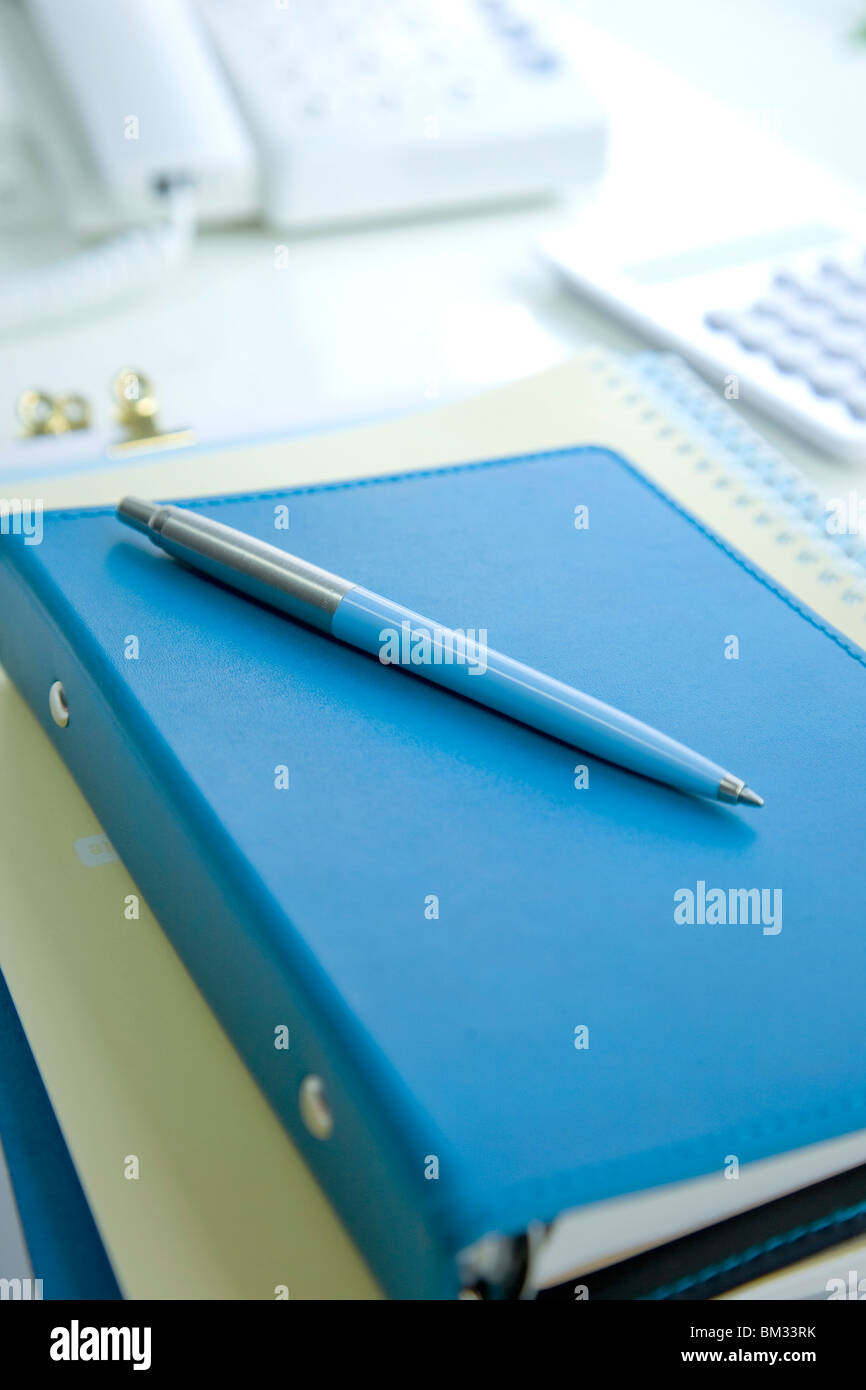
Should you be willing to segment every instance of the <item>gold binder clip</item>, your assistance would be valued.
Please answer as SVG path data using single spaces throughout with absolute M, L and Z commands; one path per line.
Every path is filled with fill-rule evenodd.
M 124 429 L 127 437 L 111 446 L 110 454 L 124 453 L 134 450 L 144 451 L 178 447 L 191 443 L 194 438 L 193 431 L 186 429 L 165 431 L 160 429 L 157 418 L 158 402 L 153 392 L 151 381 L 144 373 L 125 367 L 115 377 L 112 383 L 112 392 L 116 405 L 115 418 Z
M 17 404 L 17 413 L 21 428 L 20 437 L 33 437 L 41 435 L 57 435 L 72 431 L 89 428 L 91 421 L 90 405 L 86 398 L 79 394 L 70 392 L 56 397 L 35 388 L 27 388 L 20 394 Z

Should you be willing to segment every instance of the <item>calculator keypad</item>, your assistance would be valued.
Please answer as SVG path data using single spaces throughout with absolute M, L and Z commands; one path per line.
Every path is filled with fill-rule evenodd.
M 714 309 L 705 315 L 704 324 L 713 332 L 734 340 L 742 349 L 766 357 L 780 372 L 800 376 L 817 397 L 835 400 L 844 405 L 856 421 L 866 420 L 866 257 L 823 259 L 812 267 L 783 268 L 776 272 L 766 293 L 744 309 Z

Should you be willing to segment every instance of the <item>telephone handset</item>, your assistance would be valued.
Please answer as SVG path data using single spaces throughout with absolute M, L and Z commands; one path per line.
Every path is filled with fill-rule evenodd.
M 256 205 L 256 158 L 253 144 L 227 80 L 209 49 L 193 8 L 180 0 L 0 0 L 0 13 L 10 74 L 18 91 L 21 114 L 52 177 L 67 221 L 85 234 L 146 220 L 159 212 L 166 187 L 195 180 L 199 212 L 215 219 L 254 213 Z
M 223 71 L 209 50 L 191 4 L 179 0 L 0 0 L 0 53 L 17 102 L 19 120 L 53 189 L 53 212 L 84 238 L 104 237 L 62 261 L 18 274 L 0 286 L 0 332 L 10 333 L 47 319 L 82 313 L 149 286 L 186 257 L 200 220 L 249 216 L 257 209 L 255 149 Z

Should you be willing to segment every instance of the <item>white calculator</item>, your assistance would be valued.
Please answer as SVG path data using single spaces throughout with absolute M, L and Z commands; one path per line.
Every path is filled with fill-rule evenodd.
M 791 227 L 628 264 L 612 264 L 582 244 L 574 231 L 559 231 L 544 239 L 543 249 L 571 285 L 641 331 L 692 360 L 722 395 L 736 396 L 757 405 L 827 453 L 850 460 L 866 460 L 866 249 L 831 227 L 812 225 Z

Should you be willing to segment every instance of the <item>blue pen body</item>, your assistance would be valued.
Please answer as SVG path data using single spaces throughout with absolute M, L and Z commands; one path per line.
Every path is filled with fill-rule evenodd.
M 332 634 L 340 640 L 378 657 L 384 664 L 394 664 L 589 753 L 692 794 L 716 797 L 726 770 L 669 737 L 605 703 L 485 646 L 478 633 L 456 632 L 361 587 L 353 587 L 340 600 L 332 617 Z

